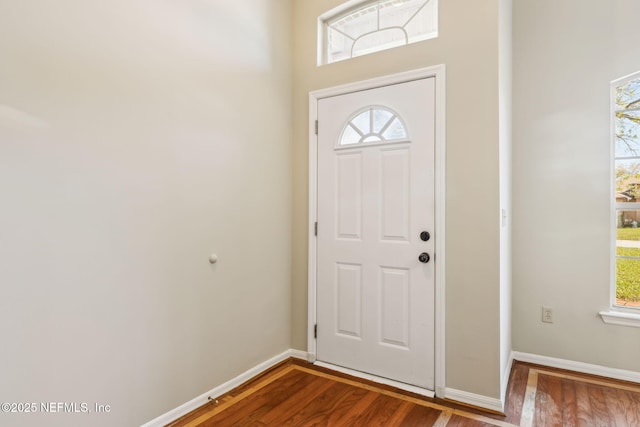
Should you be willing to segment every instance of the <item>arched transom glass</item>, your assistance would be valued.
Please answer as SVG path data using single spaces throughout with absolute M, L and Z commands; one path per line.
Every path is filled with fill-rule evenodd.
M 395 142 L 406 141 L 408 138 L 408 133 L 402 119 L 394 112 L 386 107 L 376 106 L 370 106 L 354 114 L 344 127 L 339 140 L 339 146 L 350 146 L 359 144 L 389 142 Z
M 330 63 L 366 54 L 437 37 L 438 28 L 437 11 L 437 0 L 368 0 L 345 12 L 330 17 L 322 21 L 324 25 L 324 45 L 322 62 Z

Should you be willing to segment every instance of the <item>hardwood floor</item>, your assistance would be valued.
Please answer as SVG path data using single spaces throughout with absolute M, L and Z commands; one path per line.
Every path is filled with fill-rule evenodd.
M 277 366 L 260 376 L 171 423 L 169 427 L 224 426 L 434 426 L 440 427 L 528 426 L 612 426 L 623 427 L 640 426 L 640 385 L 517 362 L 512 367 L 505 414 L 493 414 L 440 399 L 431 399 L 291 359 Z
M 519 364 L 516 369 L 528 367 L 526 391 L 521 412 L 520 425 L 524 427 L 533 426 L 640 426 L 640 385 L 546 368 Z

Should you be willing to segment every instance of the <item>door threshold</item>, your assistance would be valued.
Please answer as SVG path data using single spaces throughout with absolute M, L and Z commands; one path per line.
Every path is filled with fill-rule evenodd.
M 370 381 L 394 387 L 398 389 L 414 393 L 423 396 L 431 398 L 435 397 L 434 391 L 412 385 L 362 372 L 320 361 L 314 361 L 314 365 L 332 370 Z

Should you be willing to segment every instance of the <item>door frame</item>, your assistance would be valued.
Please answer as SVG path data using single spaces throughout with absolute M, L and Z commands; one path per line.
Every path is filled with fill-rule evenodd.
M 445 64 L 414 70 L 309 92 L 309 201 L 308 244 L 308 306 L 307 351 L 310 362 L 316 362 L 316 340 L 314 331 L 317 319 L 316 302 L 317 282 L 317 237 L 314 232 L 317 219 L 317 178 L 318 174 L 317 161 L 317 148 L 318 138 L 316 133 L 317 105 L 320 99 L 427 78 L 435 78 L 435 202 L 435 302 L 434 312 L 435 318 L 434 366 L 435 396 L 445 397 L 445 351 L 445 233 L 446 193 L 445 176 L 446 157 L 445 118 Z

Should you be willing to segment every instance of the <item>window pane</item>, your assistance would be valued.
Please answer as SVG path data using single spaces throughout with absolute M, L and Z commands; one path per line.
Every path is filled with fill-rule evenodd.
M 351 49 L 353 44 L 353 40 L 346 37 L 337 31 L 329 28 L 328 31 L 327 38 L 327 60 L 329 63 L 351 58 Z
M 364 34 L 378 30 L 378 8 L 376 3 L 370 5 L 355 11 L 341 18 L 329 22 L 330 26 L 349 36 L 354 39 L 358 38 Z
M 623 110 L 639 106 L 636 104 L 640 96 L 640 78 L 631 80 L 631 81 L 623 85 L 616 87 L 616 110 Z
M 633 203 L 640 202 L 640 159 L 633 160 L 617 160 L 615 166 L 615 203 Z
M 348 125 L 347 126 L 344 130 L 340 141 L 340 145 L 349 145 L 356 144 L 360 142 L 361 135 L 356 132 L 353 128 L 352 126 Z
M 371 135 L 369 136 L 368 136 L 362 141 L 366 143 L 374 142 L 378 142 L 382 141 L 380 137 L 376 135 Z
M 396 0 L 394 1 L 389 1 L 381 2 L 380 7 L 380 26 L 383 28 L 395 26 L 403 27 L 420 9 L 424 4 L 426 0 Z
M 398 118 L 394 118 L 392 123 L 383 134 L 383 137 L 388 140 L 400 139 L 407 138 L 407 134 L 405 129 L 403 125 Z
M 393 115 L 390 111 L 383 109 L 374 109 L 374 118 L 373 129 L 374 133 L 379 133 L 387 124 L 393 117 Z
M 408 42 L 405 33 L 402 29 L 385 29 L 362 37 L 355 42 L 353 50 L 353 56 L 359 56 L 378 51 L 404 45 Z
M 405 31 L 407 32 L 410 42 L 423 40 L 434 36 L 437 32 L 437 16 L 435 8 L 436 2 L 431 0 L 405 27 Z
M 616 157 L 635 156 L 640 156 L 640 111 L 618 111 L 616 114 L 615 126 L 616 125 L 615 135 L 616 143 Z
M 630 259 L 618 258 L 616 261 L 616 300 L 618 305 L 632 306 L 636 307 L 640 306 L 640 260 L 636 259 Z M 623 255 L 624 256 L 640 256 L 640 248 L 628 248 L 622 251 L 623 254 L 629 253 L 634 255 Z
M 636 210 L 621 210 L 616 210 L 616 230 L 617 238 L 616 236 L 617 247 L 629 247 L 634 248 L 636 247 L 640 248 L 640 211 Z
M 366 110 L 358 115 L 353 120 L 352 118 L 351 124 L 355 126 L 362 134 L 367 134 L 371 133 L 371 110 Z
M 640 220 L 640 210 L 618 210 L 617 215 L 616 257 L 616 299 L 618 305 L 636 306 L 640 306 L 640 259 L 626 258 L 629 257 L 635 257 L 640 258 L 640 230 L 639 226 Z

